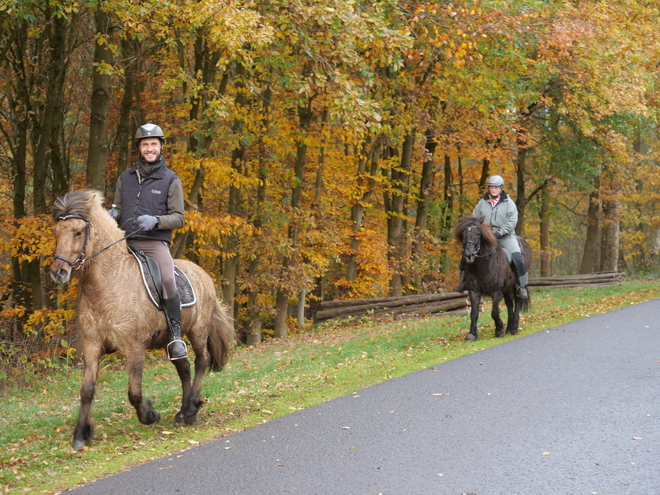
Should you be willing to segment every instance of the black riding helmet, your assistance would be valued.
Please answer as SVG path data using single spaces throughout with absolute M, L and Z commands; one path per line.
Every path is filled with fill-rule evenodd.
M 162 130 L 158 125 L 148 123 L 139 127 L 136 132 L 135 137 L 135 143 L 137 148 L 139 149 L 139 143 L 142 139 L 146 138 L 150 138 L 154 137 L 159 139 L 163 145 L 166 139 Z

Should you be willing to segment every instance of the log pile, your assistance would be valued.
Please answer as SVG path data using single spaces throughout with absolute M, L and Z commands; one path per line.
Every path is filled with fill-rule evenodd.
M 601 287 L 621 285 L 621 277 L 625 274 L 616 272 L 598 272 L 587 274 L 571 275 L 551 277 L 541 277 L 530 279 L 528 287 L 535 289 L 562 288 Z
M 345 300 L 323 301 L 314 317 L 314 322 L 319 323 L 334 318 L 342 318 L 369 315 L 379 315 L 388 314 L 395 315 L 408 314 L 425 315 L 442 313 L 453 314 L 463 314 L 467 312 L 468 301 L 466 293 L 449 292 L 447 293 L 416 295 L 353 300 Z

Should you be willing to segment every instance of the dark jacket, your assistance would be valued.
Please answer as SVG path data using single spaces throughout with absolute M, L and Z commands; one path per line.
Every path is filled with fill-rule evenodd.
M 137 169 L 137 164 L 122 173 L 119 178 L 117 184 L 115 198 L 119 215 L 118 225 L 126 232 L 130 233 L 137 230 L 136 220 L 140 215 L 153 215 L 159 220 L 155 229 L 145 232 L 139 232 L 132 236 L 133 239 L 156 240 L 171 242 L 173 229 L 183 227 L 184 213 L 182 184 L 176 173 L 166 167 L 164 160 L 162 166 L 141 181 Z

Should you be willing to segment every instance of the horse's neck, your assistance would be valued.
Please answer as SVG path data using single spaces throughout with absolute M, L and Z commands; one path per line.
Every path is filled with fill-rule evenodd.
M 128 252 L 126 244 L 122 242 L 115 245 L 91 259 L 84 265 L 79 277 L 80 285 L 84 295 L 95 298 L 101 293 L 105 292 L 110 288 L 118 287 L 125 291 L 132 291 L 139 280 L 138 266 L 132 255 Z M 90 257 L 101 248 L 89 253 Z

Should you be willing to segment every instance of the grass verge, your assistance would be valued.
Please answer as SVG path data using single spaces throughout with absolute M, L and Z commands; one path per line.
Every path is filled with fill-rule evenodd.
M 53 494 L 246 428 L 315 404 L 424 368 L 518 338 L 579 319 L 659 297 L 660 289 L 656 280 L 625 281 L 621 286 L 604 288 L 566 289 L 532 292 L 533 310 L 521 317 L 521 332 L 517 337 L 494 338 L 488 303 L 480 318 L 480 340 L 468 344 L 463 339 L 469 327 L 469 316 L 424 317 L 383 320 L 364 319 L 325 324 L 304 335 L 295 335 L 286 340 L 270 340 L 258 346 L 238 348 L 229 366 L 223 372 L 208 374 L 204 381 L 203 394 L 207 401 L 195 426 L 178 428 L 173 421 L 180 399 L 180 386 L 173 367 L 160 355 L 149 355 L 143 390 L 163 416 L 159 424 L 148 426 L 139 424 L 127 398 L 127 374 L 120 361 L 109 357 L 103 361 L 92 411 L 96 426 L 93 444 L 83 452 L 73 451 L 70 444 L 77 413 L 81 370 L 66 367 L 46 375 L 28 377 L 26 386 L 6 390 L 0 408 L 0 492 Z

